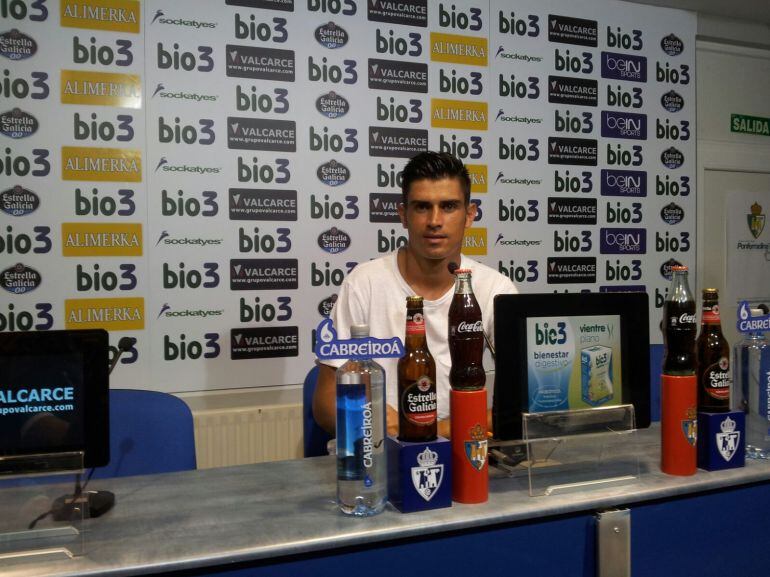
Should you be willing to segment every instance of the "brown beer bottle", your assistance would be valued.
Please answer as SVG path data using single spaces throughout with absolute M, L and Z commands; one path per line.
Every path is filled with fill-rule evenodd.
M 729 359 L 729 346 L 721 330 L 717 289 L 709 288 L 703 290 L 703 301 L 701 330 L 696 343 L 696 347 L 698 390 L 698 410 L 705 412 L 728 412 L 730 405 L 730 390 L 732 382 Z
M 406 298 L 407 313 L 406 318 L 405 353 L 398 363 L 398 392 L 399 440 L 409 442 L 422 442 L 435 440 L 437 436 L 437 403 L 435 362 L 428 349 L 425 330 L 425 320 L 423 314 L 423 298 L 415 296 Z

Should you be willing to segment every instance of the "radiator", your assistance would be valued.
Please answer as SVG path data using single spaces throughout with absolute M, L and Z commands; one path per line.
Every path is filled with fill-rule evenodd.
M 199 469 L 299 458 L 303 457 L 303 433 L 302 404 L 297 405 L 278 405 L 193 411 L 197 465 Z

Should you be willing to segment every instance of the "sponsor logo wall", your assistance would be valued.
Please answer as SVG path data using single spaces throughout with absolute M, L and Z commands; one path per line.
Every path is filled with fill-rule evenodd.
M 357 263 L 393 251 L 407 242 L 397 214 L 402 168 L 409 157 L 425 149 L 451 151 L 468 164 L 479 215 L 465 241 L 464 252 L 510 276 L 523 292 L 646 290 L 651 298 L 651 336 L 659 340 L 657 324 L 673 261 L 693 266 L 695 239 L 695 19 L 685 12 L 608 2 L 506 2 L 401 0 L 238 0 L 173 2 L 122 0 L 14 1 L 0 29 L 2 171 L 0 257 L 0 331 L 105 327 L 114 346 L 124 334 L 138 338 L 112 379 L 115 385 L 175 391 L 301 382 L 312 363 L 313 329 L 331 309 L 341 282 Z

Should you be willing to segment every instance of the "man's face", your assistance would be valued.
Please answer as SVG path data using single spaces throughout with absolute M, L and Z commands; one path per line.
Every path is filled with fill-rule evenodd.
M 465 229 L 471 226 L 476 213 L 476 206 L 473 202 L 466 205 L 460 180 L 454 177 L 437 180 L 424 179 L 413 182 L 409 191 L 407 205 L 398 207 L 403 226 L 408 230 L 409 244 L 411 250 L 417 255 L 427 259 L 438 260 L 456 258 L 461 248 Z

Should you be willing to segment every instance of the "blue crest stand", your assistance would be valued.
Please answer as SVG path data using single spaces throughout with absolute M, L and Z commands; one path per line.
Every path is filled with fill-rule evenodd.
M 745 445 L 746 441 L 745 420 L 745 413 L 741 410 L 722 413 L 698 412 L 698 434 L 697 446 L 698 460 L 697 464 L 700 469 L 711 471 L 743 467 L 745 463 Z
M 404 442 L 390 435 L 386 440 L 386 449 L 388 465 L 388 484 L 389 500 L 400 512 L 405 513 L 449 507 L 452 505 L 451 444 L 449 440 L 439 436 L 435 441 L 418 443 Z

